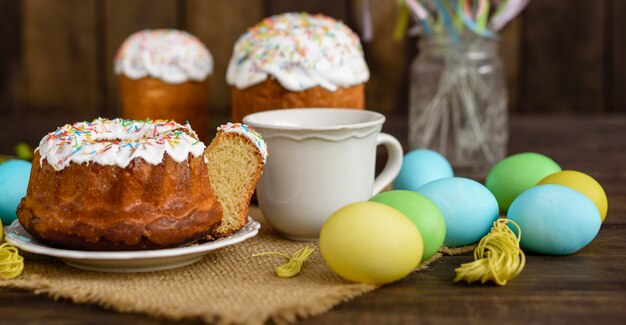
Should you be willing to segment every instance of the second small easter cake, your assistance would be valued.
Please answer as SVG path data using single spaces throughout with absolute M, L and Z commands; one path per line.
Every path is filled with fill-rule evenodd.
M 245 115 L 269 109 L 315 107 L 364 108 L 364 84 L 369 78 L 369 70 L 366 64 L 359 38 L 351 29 L 341 22 L 321 14 L 315 15 L 304 13 L 287 13 L 267 18 L 248 30 L 236 42 L 227 72 L 227 83 L 231 85 L 232 101 L 232 120 L 241 121 Z
M 198 38 L 184 31 L 170 29 L 141 30 L 128 37 L 121 46 L 115 58 L 115 72 L 118 76 L 123 106 L 123 117 L 130 119 L 172 119 L 180 121 L 189 121 L 203 141 L 207 139 L 208 131 L 209 87 L 209 77 L 213 71 L 213 59 L 208 49 Z

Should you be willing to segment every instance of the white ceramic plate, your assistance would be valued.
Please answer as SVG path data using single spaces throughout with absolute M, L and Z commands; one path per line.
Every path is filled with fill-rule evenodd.
M 90 271 L 121 273 L 146 272 L 165 270 L 189 265 L 198 261 L 210 251 L 241 242 L 256 235 L 261 225 L 249 217 L 248 222 L 243 228 L 229 236 L 210 242 L 194 245 L 165 249 L 137 251 L 84 251 L 55 248 L 40 242 L 29 234 L 16 219 L 11 225 L 4 227 L 5 237 L 8 242 L 22 250 L 32 253 L 56 257 L 72 267 Z

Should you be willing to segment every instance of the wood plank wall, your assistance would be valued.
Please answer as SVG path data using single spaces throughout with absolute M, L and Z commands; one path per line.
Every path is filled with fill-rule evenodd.
M 522 35 L 523 60 L 524 71 L 521 84 L 523 102 L 520 108 L 525 112 L 541 109 L 547 109 L 557 112 L 576 112 L 587 113 L 604 112 L 610 109 L 607 95 L 610 85 L 606 82 L 609 66 L 605 61 L 609 49 L 606 36 L 608 32 L 604 16 L 609 13 L 608 8 L 611 1 L 591 1 L 581 0 L 567 1 L 567 5 L 563 6 L 563 1 L 534 1 L 524 14 L 524 29 Z
M 66 122 L 104 116 L 118 116 L 120 111 L 119 95 L 112 61 L 116 50 L 128 35 L 140 29 L 166 27 L 184 29 L 196 35 L 209 47 L 215 58 L 215 71 L 211 79 L 211 104 L 210 113 L 214 124 L 227 120 L 229 113 L 230 93 L 224 77 L 233 44 L 241 33 L 267 15 L 288 11 L 322 12 L 343 20 L 357 30 L 361 29 L 360 0 L 62 0 L 0 0 L 0 119 L 8 126 L 1 132 L 0 151 L 10 151 L 13 144 L 23 140 L 34 144 L 47 132 Z M 522 16 L 510 23 L 502 32 L 501 52 L 505 61 L 512 113 L 605 114 L 626 112 L 626 98 L 622 94 L 626 88 L 626 21 L 620 18 L 626 13 L 626 1 L 616 0 L 533 0 Z M 391 37 L 398 10 L 393 0 L 371 0 L 374 40 L 364 46 L 372 76 L 366 87 L 368 108 L 388 114 L 407 114 L 408 67 L 417 52 L 415 38 L 396 43 Z

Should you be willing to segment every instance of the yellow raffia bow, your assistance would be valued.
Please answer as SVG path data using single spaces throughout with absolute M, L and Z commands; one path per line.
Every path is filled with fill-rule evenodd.
M 310 247 L 306 247 L 299 250 L 291 257 L 289 255 L 278 252 L 269 252 L 254 254 L 251 256 L 255 257 L 259 256 L 276 255 L 280 256 L 287 259 L 288 263 L 276 267 L 275 271 L 278 277 L 287 278 L 297 275 L 300 271 L 304 262 L 313 254 L 315 250 Z
M 20 256 L 17 248 L 8 243 L 4 243 L 0 245 L 0 279 L 11 279 L 15 278 L 20 275 L 23 269 L 24 265 L 22 256 Z
M 23 257 L 19 255 L 18 249 L 12 245 L 8 243 L 4 243 L 0 245 L 0 279 L 11 279 L 15 278 L 20 275 L 23 269 L 24 265 L 23 261 Z M 3 227 L 0 221 L 0 242 L 3 238 Z
M 519 243 L 521 239 L 521 228 L 513 221 L 506 219 L 500 219 L 495 221 L 489 233 L 481 239 L 474 251 L 474 257 L 475 261 L 462 264 L 459 268 L 455 269 L 456 273 L 455 282 L 464 280 L 468 283 L 479 281 L 483 284 L 488 281 L 492 281 L 501 286 L 506 285 L 507 281 L 511 280 L 521 273 L 525 265 L 525 255 L 521 249 Z M 507 223 L 513 224 L 517 229 L 518 236 L 508 227 Z

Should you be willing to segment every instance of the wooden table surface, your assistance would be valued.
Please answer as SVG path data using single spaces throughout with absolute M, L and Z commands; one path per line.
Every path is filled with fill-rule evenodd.
M 506 286 L 456 284 L 452 282 L 455 267 L 472 259 L 469 255 L 444 257 L 428 270 L 413 274 L 398 282 L 337 306 L 327 313 L 300 321 L 305 324 L 449 323 L 491 323 L 508 324 L 517 323 L 626 324 L 626 116 L 614 117 L 517 117 L 511 121 L 510 153 L 533 151 L 545 154 L 559 162 L 564 169 L 574 169 L 588 173 L 603 185 L 609 197 L 609 212 L 597 238 L 577 254 L 561 257 L 529 255 L 522 274 Z M 23 323 L 67 324 L 100 323 L 169 324 L 168 320 L 150 318 L 142 315 L 117 313 L 95 306 L 77 305 L 65 300 L 55 301 L 49 298 L 22 291 L 0 289 L 0 323 Z M 405 133 L 400 121 L 390 120 L 385 131 L 400 136 Z M 197 319 L 181 323 L 200 323 Z

